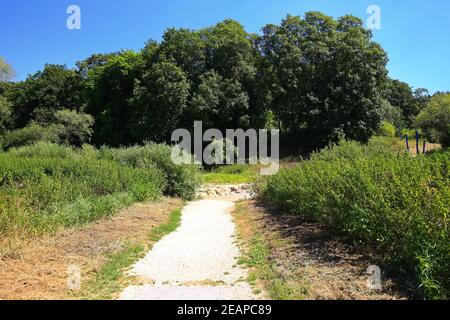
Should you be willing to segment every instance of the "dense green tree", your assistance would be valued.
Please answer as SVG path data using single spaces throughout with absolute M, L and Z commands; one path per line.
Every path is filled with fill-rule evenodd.
M 203 120 L 206 127 L 223 129 L 249 125 L 249 114 L 252 110 L 250 94 L 254 92 L 257 52 L 254 43 L 254 36 L 247 33 L 238 22 L 231 20 L 226 20 L 214 26 L 196 31 L 185 29 L 170 29 L 165 32 L 162 43 L 157 47 L 152 43 L 145 48 L 150 48 L 151 58 L 144 59 L 162 62 L 167 61 L 173 62 L 183 70 L 190 83 L 190 94 L 187 101 L 187 106 L 181 120 L 181 126 L 191 128 L 194 120 Z
M 214 71 L 210 71 L 201 77 L 199 86 L 194 94 L 191 112 L 194 112 L 197 120 L 202 120 L 205 128 L 217 128 L 221 130 L 225 130 L 231 128 L 244 128 L 249 126 L 249 98 L 247 94 L 242 88 L 242 84 L 235 80 L 231 79 L 225 79 Z
M 142 56 L 132 51 L 125 51 L 119 54 L 97 57 L 93 60 L 78 64 L 89 66 L 90 71 L 85 73 L 87 77 L 86 84 L 87 105 L 86 112 L 92 115 L 95 119 L 93 140 L 97 145 L 106 144 L 113 146 L 125 145 L 130 144 L 131 140 L 129 127 L 129 123 L 132 111 L 129 101 L 133 94 L 135 81 L 140 77 L 142 67 Z
M 427 138 L 432 142 L 441 143 L 445 147 L 450 147 L 450 94 L 437 94 L 431 98 L 426 108 L 423 109 L 417 117 L 416 121 L 416 125 L 421 128 Z
M 405 130 L 406 123 L 403 116 L 402 111 L 399 107 L 395 107 L 391 105 L 389 101 L 385 100 L 383 100 L 380 111 L 381 119 L 386 122 L 387 122 L 395 126 L 397 134 L 398 133 L 400 133 L 404 128 Z
M 404 82 L 397 80 L 390 79 L 388 84 L 388 88 L 386 97 L 389 102 L 392 106 L 401 110 L 404 122 L 406 126 L 410 128 L 413 126 L 415 117 L 419 114 L 420 111 L 426 107 L 430 99 L 429 93 L 427 89 L 420 88 L 413 90 L 411 86 Z
M 8 128 L 10 124 L 11 118 L 11 103 L 4 97 L 0 95 L 0 135 L 4 133 Z
M 6 62 L 4 58 L 0 57 L 0 82 L 5 82 L 10 80 L 15 77 L 15 72 L 11 65 Z
M 276 80 L 271 89 L 273 98 L 272 109 L 281 121 L 284 129 L 296 137 L 296 143 L 318 147 L 322 146 L 331 141 L 336 141 L 344 136 L 365 142 L 379 126 L 381 120 L 379 114 L 384 89 L 387 77 L 386 63 L 387 59 L 386 54 L 380 46 L 371 40 L 371 32 L 363 28 L 363 21 L 349 15 L 336 20 L 317 12 L 309 12 L 304 18 L 289 16 L 279 26 L 269 25 L 264 28 L 260 46 L 261 54 L 268 59 L 273 68 Z
M 194 84 L 196 84 L 200 76 L 207 71 L 206 50 L 206 44 L 201 32 L 187 29 L 176 29 L 170 28 L 164 33 L 163 40 L 158 48 L 156 55 L 159 62 L 168 61 L 172 62 L 179 66 L 186 74 L 189 80 Z M 151 53 L 155 54 L 155 50 L 148 50 L 151 49 L 156 49 L 155 44 L 150 42 L 150 46 L 147 44 L 147 56 Z M 147 58 L 146 61 L 152 60 Z
M 141 143 L 145 141 L 168 142 L 175 128 L 192 128 L 194 120 L 202 120 L 205 128 L 279 128 L 300 147 L 318 148 L 344 137 L 365 141 L 379 128 L 382 121 L 394 124 L 398 132 L 412 124 L 415 116 L 428 104 L 430 94 L 424 89 L 412 90 L 410 86 L 397 80 L 388 81 L 386 68 L 387 58 L 382 48 L 372 40 L 371 32 L 365 29 L 361 20 L 352 16 L 335 19 L 316 12 L 311 12 L 302 17 L 287 16 L 279 25 L 266 25 L 261 35 L 250 34 L 235 20 L 226 20 L 208 28 L 197 30 L 169 28 L 160 43 L 150 40 L 140 52 L 123 51 L 106 54 L 95 54 L 77 64 L 75 70 L 58 65 L 46 65 L 43 70 L 18 83 L 2 82 L 11 78 L 4 76 L 0 81 L 0 130 L 17 129 L 11 136 L 18 144 L 43 139 L 58 139 L 62 142 L 79 145 L 91 138 L 94 144 L 115 146 Z M 1 58 L 0 67 L 6 65 Z
M 149 70 L 144 73 L 141 80 L 136 83 L 131 103 L 133 109 L 132 120 L 130 125 L 130 129 L 133 139 L 140 143 L 145 141 L 162 142 L 170 141 L 172 131 L 177 128 L 186 105 L 189 94 L 189 83 L 183 70 L 176 65 L 170 62 L 160 62 L 153 65 Z
M 54 119 L 54 115 L 56 111 L 66 108 L 66 109 L 79 110 L 83 106 L 82 83 L 80 78 L 75 70 L 69 70 L 65 66 L 57 65 L 46 65 L 43 70 L 29 76 L 26 80 L 11 87 L 8 94 L 10 100 L 13 104 L 13 116 L 15 123 L 15 127 L 20 128 L 25 126 L 32 120 L 44 125 L 51 123 Z

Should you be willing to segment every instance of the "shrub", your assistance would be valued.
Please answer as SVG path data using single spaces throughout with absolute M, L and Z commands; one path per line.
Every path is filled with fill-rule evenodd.
M 45 127 L 35 123 L 32 123 L 26 127 L 19 129 L 7 132 L 4 135 L 2 143 L 2 146 L 6 149 L 14 147 L 19 147 L 33 144 L 40 141 L 53 142 L 58 142 L 57 128 L 55 126 Z
M 437 152 L 428 156 L 422 155 L 413 158 L 407 154 L 397 155 L 378 143 L 363 146 L 354 142 L 343 142 L 340 146 L 330 147 L 312 156 L 310 161 L 306 161 L 295 167 L 281 170 L 277 175 L 270 178 L 262 188 L 261 195 L 268 203 L 280 206 L 296 214 L 307 216 L 316 220 L 330 225 L 350 238 L 364 244 L 381 254 L 387 264 L 415 275 L 418 284 L 427 298 L 448 298 L 450 286 L 448 271 L 450 267 L 449 236 L 450 168 L 450 152 Z
M 381 125 L 380 130 L 379 128 L 378 134 L 385 137 L 395 137 L 396 131 L 396 129 L 394 125 L 386 121 L 384 121 Z
M 58 136 L 59 142 L 64 144 L 71 145 L 80 146 L 84 144 L 89 142 L 92 136 L 93 132 L 92 128 L 94 123 L 94 118 L 90 115 L 70 110 L 58 110 L 55 115 L 55 122 L 58 126 Z
M 166 194 L 172 196 L 177 196 L 188 199 L 192 199 L 195 195 L 201 181 L 199 165 L 181 165 L 175 164 L 172 160 L 172 148 L 166 145 L 150 144 L 143 146 L 138 146 L 130 148 L 123 148 L 113 149 L 104 147 L 100 151 L 100 158 L 107 159 L 115 161 L 121 164 L 131 166 L 137 168 L 157 168 L 163 172 L 167 180 Z M 190 155 L 185 155 L 190 157 Z
M 8 154 L 17 157 L 36 157 L 53 158 L 74 159 L 79 157 L 77 153 L 73 148 L 66 146 L 41 141 L 36 143 L 18 148 L 12 148 L 8 150 Z

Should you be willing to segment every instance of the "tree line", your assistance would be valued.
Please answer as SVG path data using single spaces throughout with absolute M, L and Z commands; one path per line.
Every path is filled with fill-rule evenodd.
M 75 68 L 50 64 L 21 82 L 8 82 L 7 64 L 0 62 L 0 130 L 4 147 L 19 145 L 42 139 L 77 145 L 90 142 L 96 145 L 125 146 L 151 141 L 169 143 L 172 131 L 178 128 L 192 129 L 194 120 L 202 120 L 205 128 L 216 128 L 223 130 L 230 128 L 279 128 L 286 142 L 294 142 L 297 147 L 315 149 L 344 138 L 366 142 L 380 127 L 383 121 L 391 122 L 398 132 L 413 125 L 415 118 L 428 103 L 431 95 L 424 89 L 413 90 L 408 84 L 389 78 L 386 67 L 388 60 L 387 54 L 380 45 L 373 41 L 371 31 L 364 28 L 362 19 L 348 15 L 335 19 L 318 12 L 309 12 L 302 17 L 289 15 L 278 25 L 269 24 L 263 27 L 261 34 L 249 34 L 240 23 L 228 19 L 211 27 L 198 30 L 168 28 L 159 43 L 150 39 L 139 52 L 128 50 L 105 54 L 95 54 L 77 63 Z

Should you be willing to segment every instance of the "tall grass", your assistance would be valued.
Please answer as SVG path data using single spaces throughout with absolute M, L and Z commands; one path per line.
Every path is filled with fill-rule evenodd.
M 60 227 L 66 227 L 80 225 L 96 220 L 104 216 L 115 213 L 119 209 L 135 202 L 147 200 L 155 200 L 161 196 L 166 183 L 164 176 L 157 169 L 149 170 L 137 169 L 123 166 L 113 162 L 102 160 L 68 159 L 53 157 L 36 157 L 30 158 L 20 157 L 10 154 L 0 154 L 0 235 L 5 236 L 14 232 L 18 232 L 26 234 L 40 234 L 52 231 Z
M 105 160 L 114 162 L 124 166 L 140 169 L 145 169 L 152 170 L 157 169 L 164 175 L 167 182 L 164 191 L 166 195 L 179 197 L 191 200 L 195 195 L 201 181 L 201 173 L 200 166 L 196 165 L 177 165 L 171 160 L 172 150 L 171 146 L 150 143 L 143 146 L 138 146 L 126 148 L 116 148 L 102 147 L 100 150 L 86 144 L 82 149 L 75 149 L 55 144 L 43 143 L 38 143 L 33 145 L 11 150 L 7 153 L 21 157 L 45 157 L 71 159 L 83 159 L 87 161 Z M 184 155 L 189 158 L 192 155 Z
M 168 182 L 165 191 L 166 195 L 181 197 L 190 200 L 194 198 L 201 181 L 201 171 L 199 165 L 177 165 L 172 160 L 172 148 L 166 145 L 150 144 L 143 146 L 139 146 L 128 148 L 122 148 L 114 149 L 105 147 L 100 150 L 99 155 L 101 159 L 106 159 L 118 162 L 118 163 L 136 168 L 150 169 L 155 167 L 161 170 L 165 176 Z M 190 158 L 191 155 L 184 155 Z
M 268 202 L 300 215 L 306 216 L 330 225 L 350 238 L 363 244 L 382 255 L 385 259 L 386 264 L 413 275 L 425 297 L 433 299 L 449 298 L 450 280 L 448 273 L 450 269 L 450 238 L 449 234 L 450 192 L 450 152 L 437 152 L 430 155 L 413 157 L 407 154 L 394 153 L 383 145 L 376 142 L 363 146 L 354 142 L 344 142 L 337 146 L 331 147 L 313 155 L 310 161 L 306 161 L 295 167 L 283 170 L 268 180 L 261 190 L 263 199 Z
M 137 202 L 157 199 L 164 194 L 189 198 L 193 197 L 200 180 L 200 170 L 194 166 L 177 166 L 170 160 L 171 148 L 164 145 L 150 145 L 139 147 L 117 149 L 103 148 L 99 150 L 89 146 L 78 149 L 47 143 L 39 143 L 15 149 L 0 153 L 0 243 L 6 239 L 17 237 L 21 238 L 48 233 L 63 227 L 79 226 L 96 220 L 102 217 L 113 214 L 122 208 Z

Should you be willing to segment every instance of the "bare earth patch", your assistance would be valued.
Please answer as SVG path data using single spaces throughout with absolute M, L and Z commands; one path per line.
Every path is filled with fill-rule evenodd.
M 306 221 L 296 216 L 277 213 L 276 215 L 269 213 L 267 209 L 260 207 L 253 201 L 247 201 L 240 204 L 240 212 L 235 218 L 244 246 L 256 235 L 261 237 L 269 249 L 269 258 L 275 266 L 277 276 L 286 288 L 304 288 L 304 292 L 291 294 L 287 299 L 336 300 L 382 300 L 405 299 L 409 296 L 398 287 L 394 281 L 388 278 L 383 274 L 383 289 L 379 291 L 370 291 L 367 285 L 368 276 L 366 272 L 369 265 L 376 264 L 377 259 L 366 254 L 351 245 L 347 244 L 323 225 Z M 267 281 L 259 281 L 260 286 L 267 287 Z M 279 283 L 274 285 L 280 287 Z
M 37 239 L 15 252 L 14 256 L 0 258 L 0 299 L 44 299 L 53 300 L 70 298 L 70 292 L 67 287 L 67 268 L 71 265 L 78 265 L 82 271 L 82 283 L 91 278 L 107 260 L 109 255 L 119 252 L 125 244 L 137 244 L 147 240 L 151 229 L 163 223 L 167 222 L 170 212 L 181 205 L 181 200 L 173 199 L 165 199 L 159 203 L 137 204 L 127 209 L 123 210 L 115 217 L 104 219 L 80 229 L 63 230 L 55 235 Z

